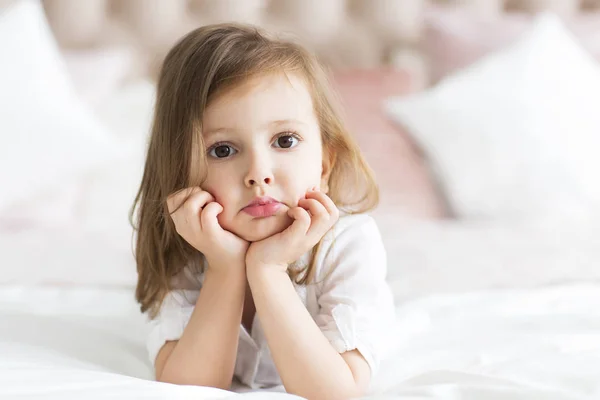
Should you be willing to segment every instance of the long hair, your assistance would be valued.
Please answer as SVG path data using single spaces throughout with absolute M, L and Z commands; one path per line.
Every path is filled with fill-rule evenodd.
M 315 57 L 295 42 L 272 37 L 252 26 L 228 23 L 201 27 L 187 34 L 169 51 L 162 65 L 158 80 L 154 115 L 142 180 L 130 213 L 130 220 L 137 233 L 135 252 L 138 276 L 136 299 L 140 303 L 142 312 L 150 311 L 151 317 L 155 316 L 166 294 L 172 289 L 171 282 L 185 267 L 195 266 L 202 273 L 202 255 L 177 234 L 166 204 L 167 197 L 174 192 L 193 185 L 200 186 L 203 176 L 192 171 L 192 165 L 205 165 L 206 161 L 201 129 L 204 111 L 211 100 L 224 91 L 253 77 L 274 72 L 294 73 L 303 78 L 310 90 L 321 131 L 324 155 L 331 161 L 331 172 L 328 183 L 328 194 L 341 211 L 347 213 L 365 212 L 375 207 L 379 199 L 378 189 L 372 173 L 344 124 L 325 72 Z M 290 274 L 297 284 L 308 284 L 313 279 L 315 259 L 320 243 L 313 250 L 310 263 L 300 271 L 290 269 Z

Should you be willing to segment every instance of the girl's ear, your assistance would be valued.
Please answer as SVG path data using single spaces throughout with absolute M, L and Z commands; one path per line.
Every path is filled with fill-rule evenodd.
M 328 193 L 329 189 L 329 180 L 333 167 L 335 163 L 335 156 L 328 151 L 324 152 L 322 167 L 322 174 L 321 179 L 320 190 L 325 193 Z

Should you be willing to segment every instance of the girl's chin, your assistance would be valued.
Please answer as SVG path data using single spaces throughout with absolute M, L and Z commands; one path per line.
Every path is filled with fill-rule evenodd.
M 293 221 L 285 212 L 281 215 L 278 215 L 271 217 L 253 219 L 244 221 L 239 224 L 238 229 L 233 230 L 234 233 L 241 238 L 249 242 L 255 242 L 263 240 L 276 234 L 281 232 L 290 226 Z

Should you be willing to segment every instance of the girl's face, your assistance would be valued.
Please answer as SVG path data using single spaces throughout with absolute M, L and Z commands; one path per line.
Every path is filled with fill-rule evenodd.
M 311 95 L 303 80 L 295 75 L 280 73 L 257 77 L 218 96 L 206 108 L 203 119 L 203 133 L 208 167 L 207 178 L 202 188 L 213 195 L 224 208 L 218 219 L 222 227 L 248 241 L 258 241 L 284 230 L 293 222 L 286 213 L 313 187 L 320 187 L 327 182 L 328 163 L 324 163 L 320 129 L 314 110 Z

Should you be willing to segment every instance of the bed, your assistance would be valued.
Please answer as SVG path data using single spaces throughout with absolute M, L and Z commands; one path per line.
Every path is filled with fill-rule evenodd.
M 6 145 L 0 154 L 0 253 L 0 399 L 107 398 L 116 399 L 295 398 L 279 392 L 228 391 L 155 382 L 144 344 L 149 325 L 133 298 L 136 276 L 132 252 L 132 230 L 127 217 L 141 173 L 154 93 L 151 64 L 117 46 L 83 51 L 83 33 L 94 25 L 80 26 L 82 36 L 67 36 L 68 15 L 62 15 L 65 31 L 52 33 L 62 7 L 74 6 L 72 1 L 47 1 L 44 9 L 35 0 L 22 0 L 0 15 L 0 54 L 12 63 L 0 62 L 0 136 Z M 388 281 L 394 292 L 397 318 L 394 349 L 387 355 L 366 399 L 499 399 L 590 400 L 600 398 L 600 222 L 596 198 L 584 198 L 591 212 L 571 214 L 573 204 L 581 211 L 583 203 L 549 202 L 538 218 L 524 219 L 533 212 L 523 200 L 523 209 L 486 208 L 471 197 L 451 196 L 461 176 L 435 174 L 429 163 L 434 155 L 442 155 L 439 144 L 416 117 L 425 103 L 428 116 L 435 113 L 445 91 L 410 100 L 425 83 L 423 65 L 406 56 L 427 51 L 413 46 L 415 39 L 408 24 L 400 41 L 390 37 L 400 55 L 395 60 L 406 68 L 381 61 L 395 59 L 383 51 L 352 65 L 344 56 L 330 60 L 350 67 L 334 69 L 332 79 L 346 108 L 348 122 L 380 181 L 382 204 L 374 213 L 388 253 Z M 581 67 L 582 86 L 590 87 L 597 71 Z M 492 2 L 473 2 L 484 13 L 500 13 L 499 8 L 487 8 Z M 462 86 L 446 88 L 449 94 L 466 87 L 465 78 L 449 80 Z M 454 63 L 431 81 L 453 73 L 459 65 Z M 108 2 L 86 2 L 97 4 L 95 11 L 104 10 Z M 530 192 L 509 187 L 522 198 Z M 503 58 L 513 60 L 520 54 L 515 50 Z M 429 21 L 439 22 L 439 8 Z M 96 15 L 81 11 L 82 20 Z M 446 22 L 459 20 L 453 11 Z M 541 31 L 552 33 L 544 21 Z M 585 127 L 594 132 L 595 120 Z M 452 96 L 459 108 L 463 99 Z M 568 2 L 546 2 L 563 7 Z M 554 195 L 543 187 L 547 199 Z M 404 118 L 408 109 L 415 118 Z M 561 13 L 574 13 L 566 6 Z M 514 136 L 511 149 L 519 144 Z M 471 214 L 473 204 L 481 206 Z

